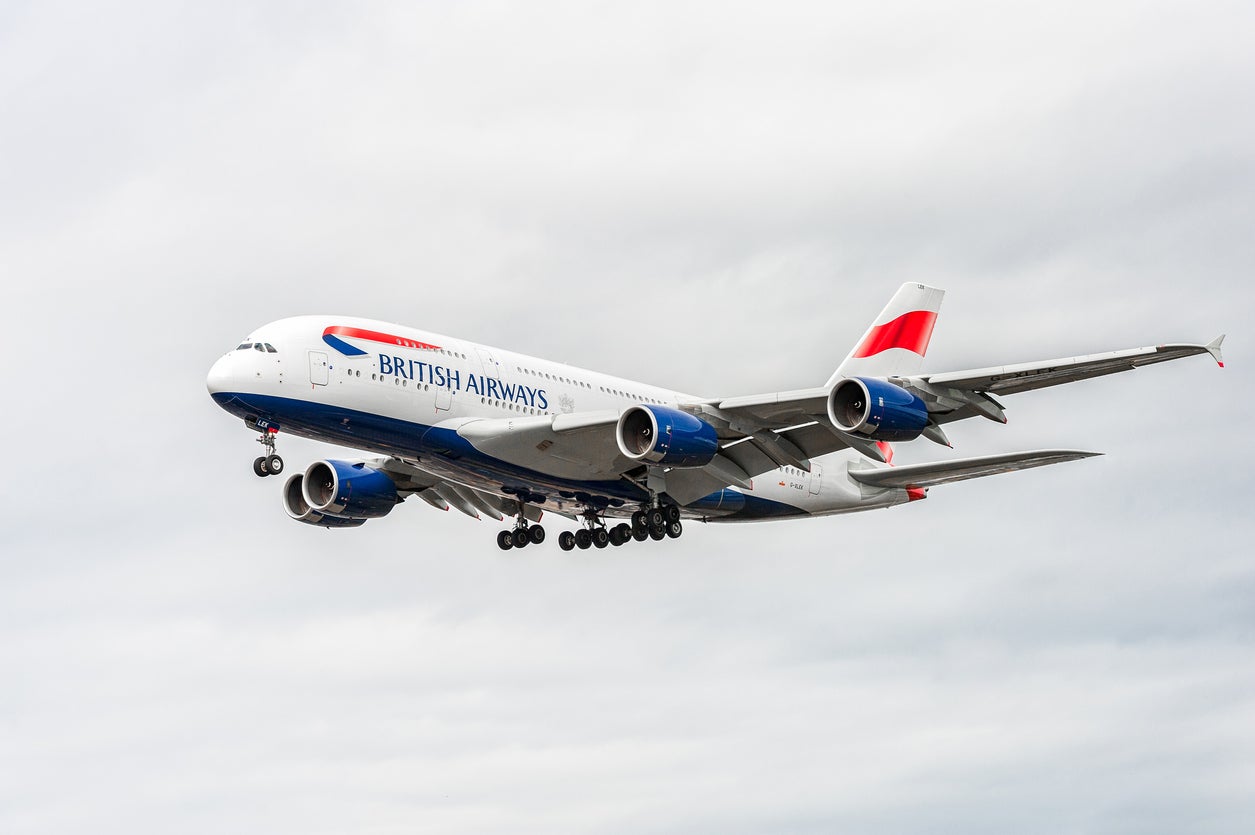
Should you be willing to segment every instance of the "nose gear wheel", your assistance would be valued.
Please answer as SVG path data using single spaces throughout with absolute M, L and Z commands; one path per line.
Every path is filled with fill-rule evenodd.
M 253 471 L 257 476 L 262 477 L 281 474 L 284 469 L 284 460 L 276 453 L 276 441 L 277 431 L 268 429 L 261 432 L 256 441 L 264 446 L 266 454 L 254 460 L 253 465 Z

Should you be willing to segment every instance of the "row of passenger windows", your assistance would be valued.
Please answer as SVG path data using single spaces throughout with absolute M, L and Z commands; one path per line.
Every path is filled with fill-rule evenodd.
M 247 350 L 252 349 L 260 352 L 277 353 L 277 351 L 273 346 L 268 343 L 243 343 L 238 346 L 236 350 Z
M 545 379 L 577 386 L 592 390 L 591 384 L 576 379 L 554 375 L 520 366 L 516 366 L 516 370 L 521 373 Z M 599 386 L 599 390 L 604 393 L 632 399 L 642 402 L 662 405 L 663 401 L 641 395 L 610 388 Z
M 535 415 L 550 414 L 549 412 L 525 405 L 513 403 L 507 401 L 491 400 L 481 396 L 481 403 L 499 408 L 515 411 L 525 414 Z

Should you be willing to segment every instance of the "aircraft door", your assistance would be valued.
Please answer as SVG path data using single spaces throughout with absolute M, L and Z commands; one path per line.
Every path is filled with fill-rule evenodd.
M 309 351 L 309 360 L 310 380 L 313 385 L 319 385 L 326 386 L 329 381 L 329 377 L 328 354 L 321 352 Z
M 451 409 L 452 390 L 446 386 L 435 388 L 435 409 L 438 411 Z
M 495 379 L 501 379 L 499 364 L 493 355 L 489 350 L 482 348 L 477 348 L 477 353 L 481 363 L 483 372 L 485 376 Z
M 815 495 L 819 494 L 822 488 L 823 476 L 823 471 L 822 466 L 812 462 L 810 476 L 810 486 L 809 491 L 811 495 Z

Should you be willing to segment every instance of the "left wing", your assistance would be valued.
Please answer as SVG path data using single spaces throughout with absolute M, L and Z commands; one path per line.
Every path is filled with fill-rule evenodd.
M 403 498 L 413 495 L 435 508 L 446 511 L 453 508 L 473 518 L 479 519 L 482 515 L 498 521 L 518 512 L 517 502 L 443 479 L 409 462 L 396 458 L 368 460 L 364 462 L 385 473 L 395 484 L 399 495 Z M 530 505 L 524 505 L 524 514 L 532 521 L 540 521 L 540 509 Z

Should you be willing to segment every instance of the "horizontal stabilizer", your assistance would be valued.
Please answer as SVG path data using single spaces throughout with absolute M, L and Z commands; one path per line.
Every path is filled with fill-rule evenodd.
M 1038 450 L 962 459 L 952 461 L 869 469 L 850 469 L 849 474 L 852 479 L 871 486 L 887 488 L 925 488 L 954 482 L 1092 457 L 1102 453 L 1071 450 Z

